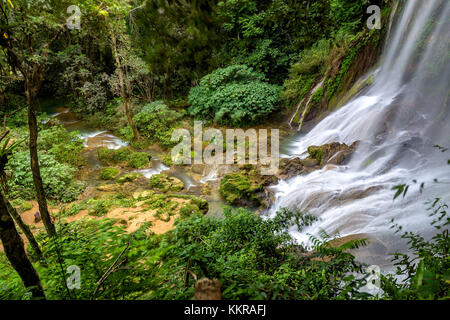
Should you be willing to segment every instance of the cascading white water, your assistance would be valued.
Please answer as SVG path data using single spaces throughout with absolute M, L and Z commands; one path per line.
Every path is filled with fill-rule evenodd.
M 348 166 L 328 170 L 329 168 L 282 182 L 274 188 L 276 192 L 276 201 L 270 210 L 271 214 L 284 207 L 296 209 L 318 216 L 320 220 L 300 233 L 292 228 L 292 235 L 303 243 L 309 243 L 309 234 L 317 236 L 322 229 L 331 234 L 338 232 L 342 236 L 363 233 L 373 235 L 382 241 L 388 251 L 399 249 L 397 242 L 392 242 L 391 219 L 393 218 L 407 229 L 425 234 L 431 231 L 425 205 L 425 201 L 438 197 L 450 201 L 450 166 L 446 164 L 450 156 L 437 150 L 433 145 L 450 146 L 450 120 L 448 104 L 450 81 L 449 49 L 450 45 L 450 0 L 408 0 L 405 4 L 400 17 L 396 17 L 396 25 L 386 43 L 380 67 L 374 74 L 374 83 L 364 96 L 359 96 L 318 123 L 313 130 L 295 142 L 291 154 L 305 157 L 308 146 L 337 142 L 350 144 L 356 141 L 362 141 Z M 413 179 L 427 183 L 424 192 L 420 193 L 417 188 L 411 190 L 404 199 L 393 200 L 393 187 L 403 183 L 411 184 Z M 432 183 L 436 177 L 439 183 Z

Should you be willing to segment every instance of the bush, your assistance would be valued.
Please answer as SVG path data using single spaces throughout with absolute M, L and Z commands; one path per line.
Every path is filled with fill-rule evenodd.
M 84 147 L 84 141 L 79 136 L 79 131 L 68 132 L 63 126 L 58 125 L 40 131 L 38 138 L 38 146 L 39 150 L 44 150 L 53 155 L 59 162 L 68 164 L 72 166 L 77 167 L 84 163 L 81 153 Z
M 219 69 L 201 79 L 200 85 L 191 89 L 188 99 L 191 105 L 189 112 L 192 116 L 202 119 L 212 119 L 218 123 L 227 125 L 242 126 L 248 125 L 262 120 L 270 114 L 276 111 L 279 100 L 280 87 L 266 83 L 264 75 L 253 71 L 253 70 L 245 65 L 233 65 L 226 68 Z
M 171 140 L 171 136 L 174 129 L 179 123 L 185 112 L 179 112 L 169 109 L 163 101 L 157 101 L 146 105 L 143 108 L 138 114 L 133 117 L 133 119 L 140 133 L 147 138 L 150 143 L 157 143 L 164 148 L 172 148 L 175 144 Z
M 52 154 L 40 152 L 39 157 L 40 166 L 43 183 L 46 194 L 49 198 L 64 202 L 74 201 L 84 188 L 75 181 L 75 174 L 76 170 L 70 166 L 66 164 L 59 163 Z M 28 151 L 22 151 L 16 153 L 10 160 L 7 168 L 11 173 L 11 179 L 7 180 L 10 189 L 9 196 L 13 198 L 20 197 L 30 199 L 35 198 L 35 189 L 32 174 L 30 170 L 30 156 Z
M 448 205 L 444 203 L 439 199 L 435 199 L 431 204 L 429 208 L 430 214 L 428 215 L 434 219 L 431 224 L 435 229 L 435 234 L 431 239 L 426 240 L 418 234 L 410 232 L 404 232 L 402 226 L 393 223 L 392 228 L 398 233 L 400 233 L 402 238 L 407 240 L 409 245 L 409 251 L 413 254 L 395 253 L 393 261 L 397 269 L 395 274 L 382 275 L 381 280 L 381 284 L 386 298 L 397 300 L 426 300 L 439 299 L 446 300 L 450 299 L 450 239 L 448 229 L 450 222 L 450 217 L 448 214 Z M 400 284 L 397 277 L 406 275 L 406 278 Z

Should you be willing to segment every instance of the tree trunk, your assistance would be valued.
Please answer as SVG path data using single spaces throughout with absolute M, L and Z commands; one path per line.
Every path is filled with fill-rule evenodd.
M 139 140 L 140 136 L 136 126 L 133 120 L 130 113 L 128 101 L 126 93 L 124 77 L 120 59 L 117 48 L 117 42 L 116 37 L 113 30 L 111 33 L 112 37 L 111 36 L 112 42 L 112 48 L 114 55 L 118 72 L 120 89 L 121 91 L 121 95 L 124 106 L 127 119 L 128 123 L 132 129 L 135 140 Z
M 8 209 L 9 213 L 15 222 L 22 231 L 26 237 L 34 252 L 37 256 L 39 260 L 43 260 L 42 253 L 37 242 L 34 237 L 29 227 L 25 224 L 20 216 L 16 210 L 5 197 L 4 197 L 6 205 Z
M 25 252 L 24 244 L 15 227 L 14 222 L 8 212 L 8 208 L 2 193 L 0 193 L 0 237 L 7 257 L 13 267 L 19 275 L 26 288 L 30 288 L 33 297 L 36 298 L 45 299 L 45 295 L 38 274 L 29 260 Z
M 38 130 L 37 121 L 35 111 L 35 99 L 36 95 L 32 92 L 34 91 L 27 79 L 26 88 L 26 92 L 28 108 L 28 113 L 29 135 L 30 133 L 29 144 L 32 176 L 36 191 L 37 199 L 39 206 L 40 214 L 45 227 L 49 236 L 52 237 L 56 235 L 56 230 L 49 213 L 44 189 L 40 171 L 37 146 Z

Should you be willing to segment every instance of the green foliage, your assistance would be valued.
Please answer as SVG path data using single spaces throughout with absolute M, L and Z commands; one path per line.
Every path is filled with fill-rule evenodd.
M 189 263 L 191 270 L 200 277 L 218 278 L 223 284 L 224 289 L 223 294 L 224 299 L 322 299 L 349 298 L 358 296 L 355 289 L 363 282 L 346 275 L 349 271 L 358 272 L 359 268 L 350 254 L 344 254 L 340 248 L 333 249 L 321 242 L 317 242 L 315 253 L 311 255 L 302 254 L 302 248 L 295 244 L 285 230 L 287 225 L 280 223 L 283 219 L 277 220 L 263 219 L 258 215 L 243 209 L 233 211 L 227 207 L 224 219 L 217 219 L 194 215 L 187 219 L 179 221 L 175 232 L 176 240 L 176 256 L 185 264 Z M 165 293 L 166 288 L 162 288 L 156 297 L 177 297 L 170 292 Z M 332 254 L 334 262 L 324 262 L 319 259 Z
M 60 163 L 53 155 L 41 152 L 39 154 L 41 174 L 45 191 L 47 196 L 52 199 L 64 202 L 75 200 L 84 188 L 74 180 L 74 175 L 76 170 L 69 165 Z M 30 168 L 30 156 L 28 151 L 16 152 L 9 162 L 7 168 L 11 173 L 11 177 L 8 181 L 8 185 L 10 189 L 9 196 L 13 198 L 19 197 L 29 199 L 35 198 L 35 189 L 32 174 Z
M 320 162 L 318 163 L 321 164 L 323 160 L 323 150 L 321 146 L 310 146 L 307 150 L 311 158 L 316 160 Z
M 75 131 L 69 132 L 61 126 L 57 125 L 40 131 L 38 137 L 38 149 L 47 151 L 47 152 L 55 157 L 58 162 L 68 164 L 74 167 L 78 167 L 84 163 L 81 153 L 84 147 L 84 142 L 79 136 L 79 132 Z
M 189 112 L 193 117 L 204 119 L 212 119 L 218 123 L 239 126 L 245 126 L 262 120 L 275 111 L 278 107 L 280 87 L 266 83 L 264 75 L 253 71 L 252 69 L 244 65 L 233 65 L 226 68 L 219 69 L 201 79 L 199 86 L 192 88 L 189 94 L 189 101 L 191 105 Z
M 133 117 L 133 119 L 140 133 L 147 138 L 150 143 L 157 143 L 164 148 L 172 148 L 175 144 L 171 140 L 172 132 L 179 124 L 179 122 L 184 115 L 184 112 L 180 112 L 169 109 L 163 101 L 156 101 L 149 104 L 145 105 L 139 113 Z
M 429 240 L 425 240 L 421 235 L 410 232 L 403 231 L 403 227 L 397 224 L 393 224 L 393 228 L 397 234 L 401 234 L 401 238 L 407 240 L 411 254 L 395 253 L 393 261 L 397 269 L 395 274 L 389 274 L 382 277 L 382 288 L 387 298 L 398 300 L 419 300 L 442 299 L 446 300 L 450 299 L 450 241 L 448 227 L 450 224 L 450 217 L 448 214 L 448 205 L 443 202 L 438 198 L 429 203 L 430 218 L 432 218 L 431 224 L 435 229 L 435 233 Z M 396 276 L 407 276 L 400 284 Z
M 108 164 L 119 164 L 134 168 L 140 168 L 148 166 L 150 162 L 151 157 L 148 153 L 142 152 L 135 152 L 125 147 L 116 150 L 112 149 L 102 148 L 97 149 L 98 159 Z
M 102 168 L 101 172 L 100 173 L 100 178 L 104 180 L 113 180 L 120 174 L 120 170 L 116 168 Z
M 338 26 L 352 32 L 357 31 L 362 27 L 363 19 L 365 11 L 368 6 L 368 0 L 331 0 L 330 6 L 331 10 L 330 14 L 335 22 L 337 26 Z
M 287 106 L 291 106 L 301 101 L 308 93 L 312 88 L 319 77 L 321 75 L 325 72 L 325 63 L 329 57 L 331 50 L 331 46 L 330 41 L 322 39 L 317 42 L 309 49 L 305 50 L 300 53 L 298 61 L 293 65 L 289 71 L 289 78 L 285 81 L 283 90 L 281 96 Z

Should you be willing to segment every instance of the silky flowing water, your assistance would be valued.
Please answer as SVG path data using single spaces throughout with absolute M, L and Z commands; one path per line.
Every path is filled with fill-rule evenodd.
M 299 134 L 281 150 L 288 156 L 307 157 L 307 146 L 338 142 L 350 144 L 356 141 L 362 141 L 349 164 L 332 170 L 326 169 L 280 182 L 275 188 L 276 200 L 270 211 L 272 217 L 279 208 L 287 207 L 316 215 L 320 220 L 301 232 L 293 228 L 290 233 L 300 242 L 309 243 L 310 235 L 318 236 L 322 229 L 332 235 L 337 233 L 341 236 L 366 234 L 376 241 L 385 253 L 404 248 L 404 244 L 393 235 L 391 219 L 404 226 L 406 230 L 414 231 L 429 236 L 433 230 L 430 226 L 426 202 L 438 197 L 448 202 L 450 198 L 450 167 L 447 162 L 450 155 L 439 150 L 435 145 L 450 147 L 450 131 L 448 107 L 450 68 L 449 60 L 450 32 L 450 1 L 432 0 L 408 0 L 396 16 L 378 68 L 373 74 L 374 82 L 368 90 L 322 120 L 308 134 Z M 392 199 L 395 193 L 391 188 L 401 184 L 411 184 L 410 189 L 405 198 Z M 421 193 L 418 186 L 425 181 L 425 189 Z

